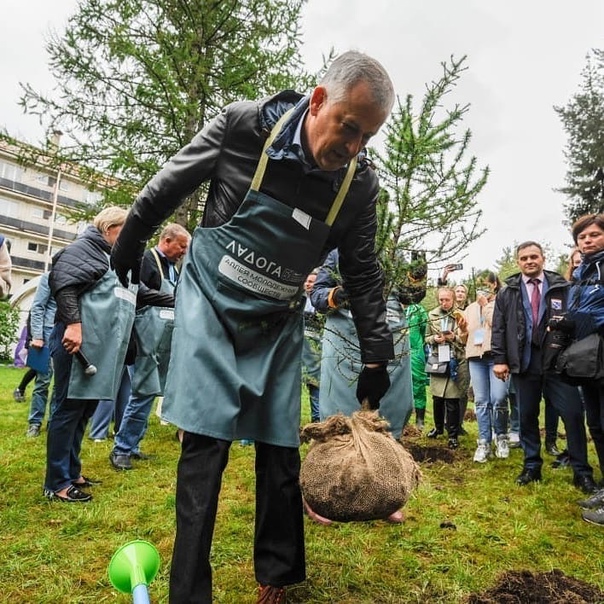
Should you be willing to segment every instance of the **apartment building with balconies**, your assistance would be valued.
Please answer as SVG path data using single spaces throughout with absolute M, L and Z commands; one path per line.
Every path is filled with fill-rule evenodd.
M 58 140 L 56 136 L 47 150 L 36 149 L 16 141 L 0 140 L 0 231 L 10 242 L 10 253 L 12 261 L 12 293 L 17 292 L 27 282 L 50 268 L 52 256 L 60 249 L 75 239 L 85 224 L 70 220 L 70 211 L 81 205 L 96 205 L 102 198 L 102 193 L 92 191 L 85 181 L 78 176 L 79 172 L 78 166 L 64 163 L 57 166 L 52 160 L 53 149 L 57 148 Z

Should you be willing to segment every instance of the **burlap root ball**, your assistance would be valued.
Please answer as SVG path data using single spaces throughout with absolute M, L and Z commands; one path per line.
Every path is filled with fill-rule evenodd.
M 315 512 L 334 521 L 362 521 L 386 518 L 406 504 L 412 491 L 419 483 L 421 476 L 419 466 L 403 446 L 390 435 L 387 422 L 379 417 L 377 412 L 357 411 L 350 418 L 340 414 L 335 415 L 320 423 L 309 424 L 302 429 L 301 436 L 304 442 L 312 441 L 301 467 L 300 482 L 302 493 L 306 501 Z

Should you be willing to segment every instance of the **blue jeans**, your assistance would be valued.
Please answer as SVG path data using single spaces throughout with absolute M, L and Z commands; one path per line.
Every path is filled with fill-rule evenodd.
M 112 418 L 114 423 L 114 433 L 119 432 L 121 421 L 131 393 L 131 366 L 124 366 L 121 381 L 116 400 L 104 399 L 100 400 L 96 410 L 90 422 L 89 434 L 89 438 L 94 439 L 106 439 L 109 434 L 109 428 Z
M 55 375 L 55 407 L 48 425 L 47 440 L 47 452 L 45 488 L 54 492 L 59 491 L 68 486 L 81 475 L 81 467 L 80 454 L 82 441 L 87 422 L 94 412 L 98 401 L 94 400 L 67 399 L 69 380 L 73 356 L 66 352 L 61 342 L 66 327 L 62 324 L 57 324 L 53 330 L 50 340 L 50 348 L 53 360 Z
M 491 443 L 493 430 L 497 436 L 507 434 L 508 420 L 507 395 L 508 383 L 499 379 L 494 375 L 493 370 L 494 363 L 492 359 L 482 358 L 468 360 L 471 382 L 474 392 L 474 403 L 478 426 L 479 439 Z
M 512 433 L 519 434 L 520 430 L 520 422 L 519 418 L 518 405 L 516 396 L 516 392 L 513 381 L 510 377 L 507 382 L 508 386 L 509 415 L 509 431 Z
M 311 415 L 311 422 L 320 422 L 319 400 L 320 392 L 319 387 L 311 384 L 307 383 L 307 387 L 309 394 L 310 405 Z
M 125 409 L 120 426 L 119 430 L 115 437 L 113 453 L 117 455 L 128 455 L 139 452 L 139 444 L 145 434 L 148 420 L 155 397 L 154 395 L 139 395 L 131 394 Z
M 52 367 L 50 365 L 47 373 L 36 372 L 34 387 L 32 395 L 28 420 L 29 425 L 34 424 L 41 425 L 43 422 L 49 395 L 49 388 L 53 373 Z M 50 402 L 49 415 L 49 422 L 56 403 L 56 396 L 53 388 Z

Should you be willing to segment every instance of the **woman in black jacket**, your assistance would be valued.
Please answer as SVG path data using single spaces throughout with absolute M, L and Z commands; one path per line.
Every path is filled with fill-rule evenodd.
M 572 226 L 572 235 L 575 243 L 582 255 L 582 262 L 572 273 L 573 285 L 569 296 L 568 313 L 564 319 L 551 327 L 564 330 L 575 340 L 580 340 L 593 333 L 604 334 L 604 240 L 604 214 L 589 214 L 579 218 Z M 604 386 L 602 380 L 586 379 L 581 382 L 587 425 L 595 447 L 601 472 L 604 472 Z M 604 490 L 600 490 L 594 496 L 578 503 L 584 510 L 582 514 L 584 520 L 599 525 L 604 525 Z
M 86 424 L 96 407 L 101 389 L 111 394 L 115 380 L 113 373 L 122 368 L 134 314 L 135 294 L 120 287 L 109 264 L 109 253 L 126 219 L 127 212 L 124 208 L 110 207 L 101 211 L 80 237 L 55 255 L 49 278 L 50 287 L 57 303 L 56 321 L 49 341 L 55 372 L 56 407 L 48 427 L 46 476 L 43 494 L 49 499 L 64 502 L 84 502 L 92 499 L 92 495 L 82 489 L 94 483 L 81 474 L 80 450 Z M 74 355 L 82 354 L 82 347 L 97 369 L 94 375 L 84 372 L 81 362 L 74 362 Z

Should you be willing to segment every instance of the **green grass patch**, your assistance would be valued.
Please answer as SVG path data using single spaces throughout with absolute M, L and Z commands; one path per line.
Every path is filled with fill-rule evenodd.
M 424 480 L 404 510 L 407 519 L 401 525 L 373 522 L 319 526 L 306 519 L 307 582 L 290 589 L 290 602 L 353 604 L 461 603 L 470 594 L 492 587 L 501 573 L 514 570 L 545 572 L 555 569 L 604 589 L 602 547 L 603 529 L 583 522 L 576 502 L 583 495 L 573 487 L 570 469 L 551 469 L 546 455 L 543 483 L 520 488 L 513 483 L 522 466 L 522 451 L 513 449 L 508 460 L 495 459 L 484 465 L 472 462 L 476 441 L 476 423 L 465 423 L 470 434 L 463 438 L 452 463 L 421 463 Z M 106 576 L 109 561 L 116 548 L 133 539 L 147 539 L 159 549 L 162 567 L 149 589 L 152 602 L 167 602 L 169 569 L 174 532 L 175 479 L 179 448 L 172 426 L 163 426 L 153 413 L 142 449 L 156 458 L 135 463 L 135 471 L 115 472 L 107 460 L 113 441 L 95 443 L 85 438 L 82 454 L 84 474 L 103 480 L 92 489 L 94 501 L 88 505 L 51 503 L 42 497 L 45 462 L 45 430 L 39 438 L 26 439 L 28 404 L 14 402 L 11 395 L 24 370 L 0 366 L 0 520 L 0 601 L 43 603 L 132 602 L 131 597 L 116 592 Z M 252 558 L 254 515 L 254 448 L 234 444 L 225 474 L 212 556 L 214 571 L 214 601 L 219 604 L 254 604 L 256 595 Z M 413 441 L 416 445 L 446 447 L 446 440 L 431 441 L 422 436 Z M 308 401 L 303 401 L 303 416 L 308 420 Z M 597 461 L 590 443 L 590 459 L 596 468 Z

